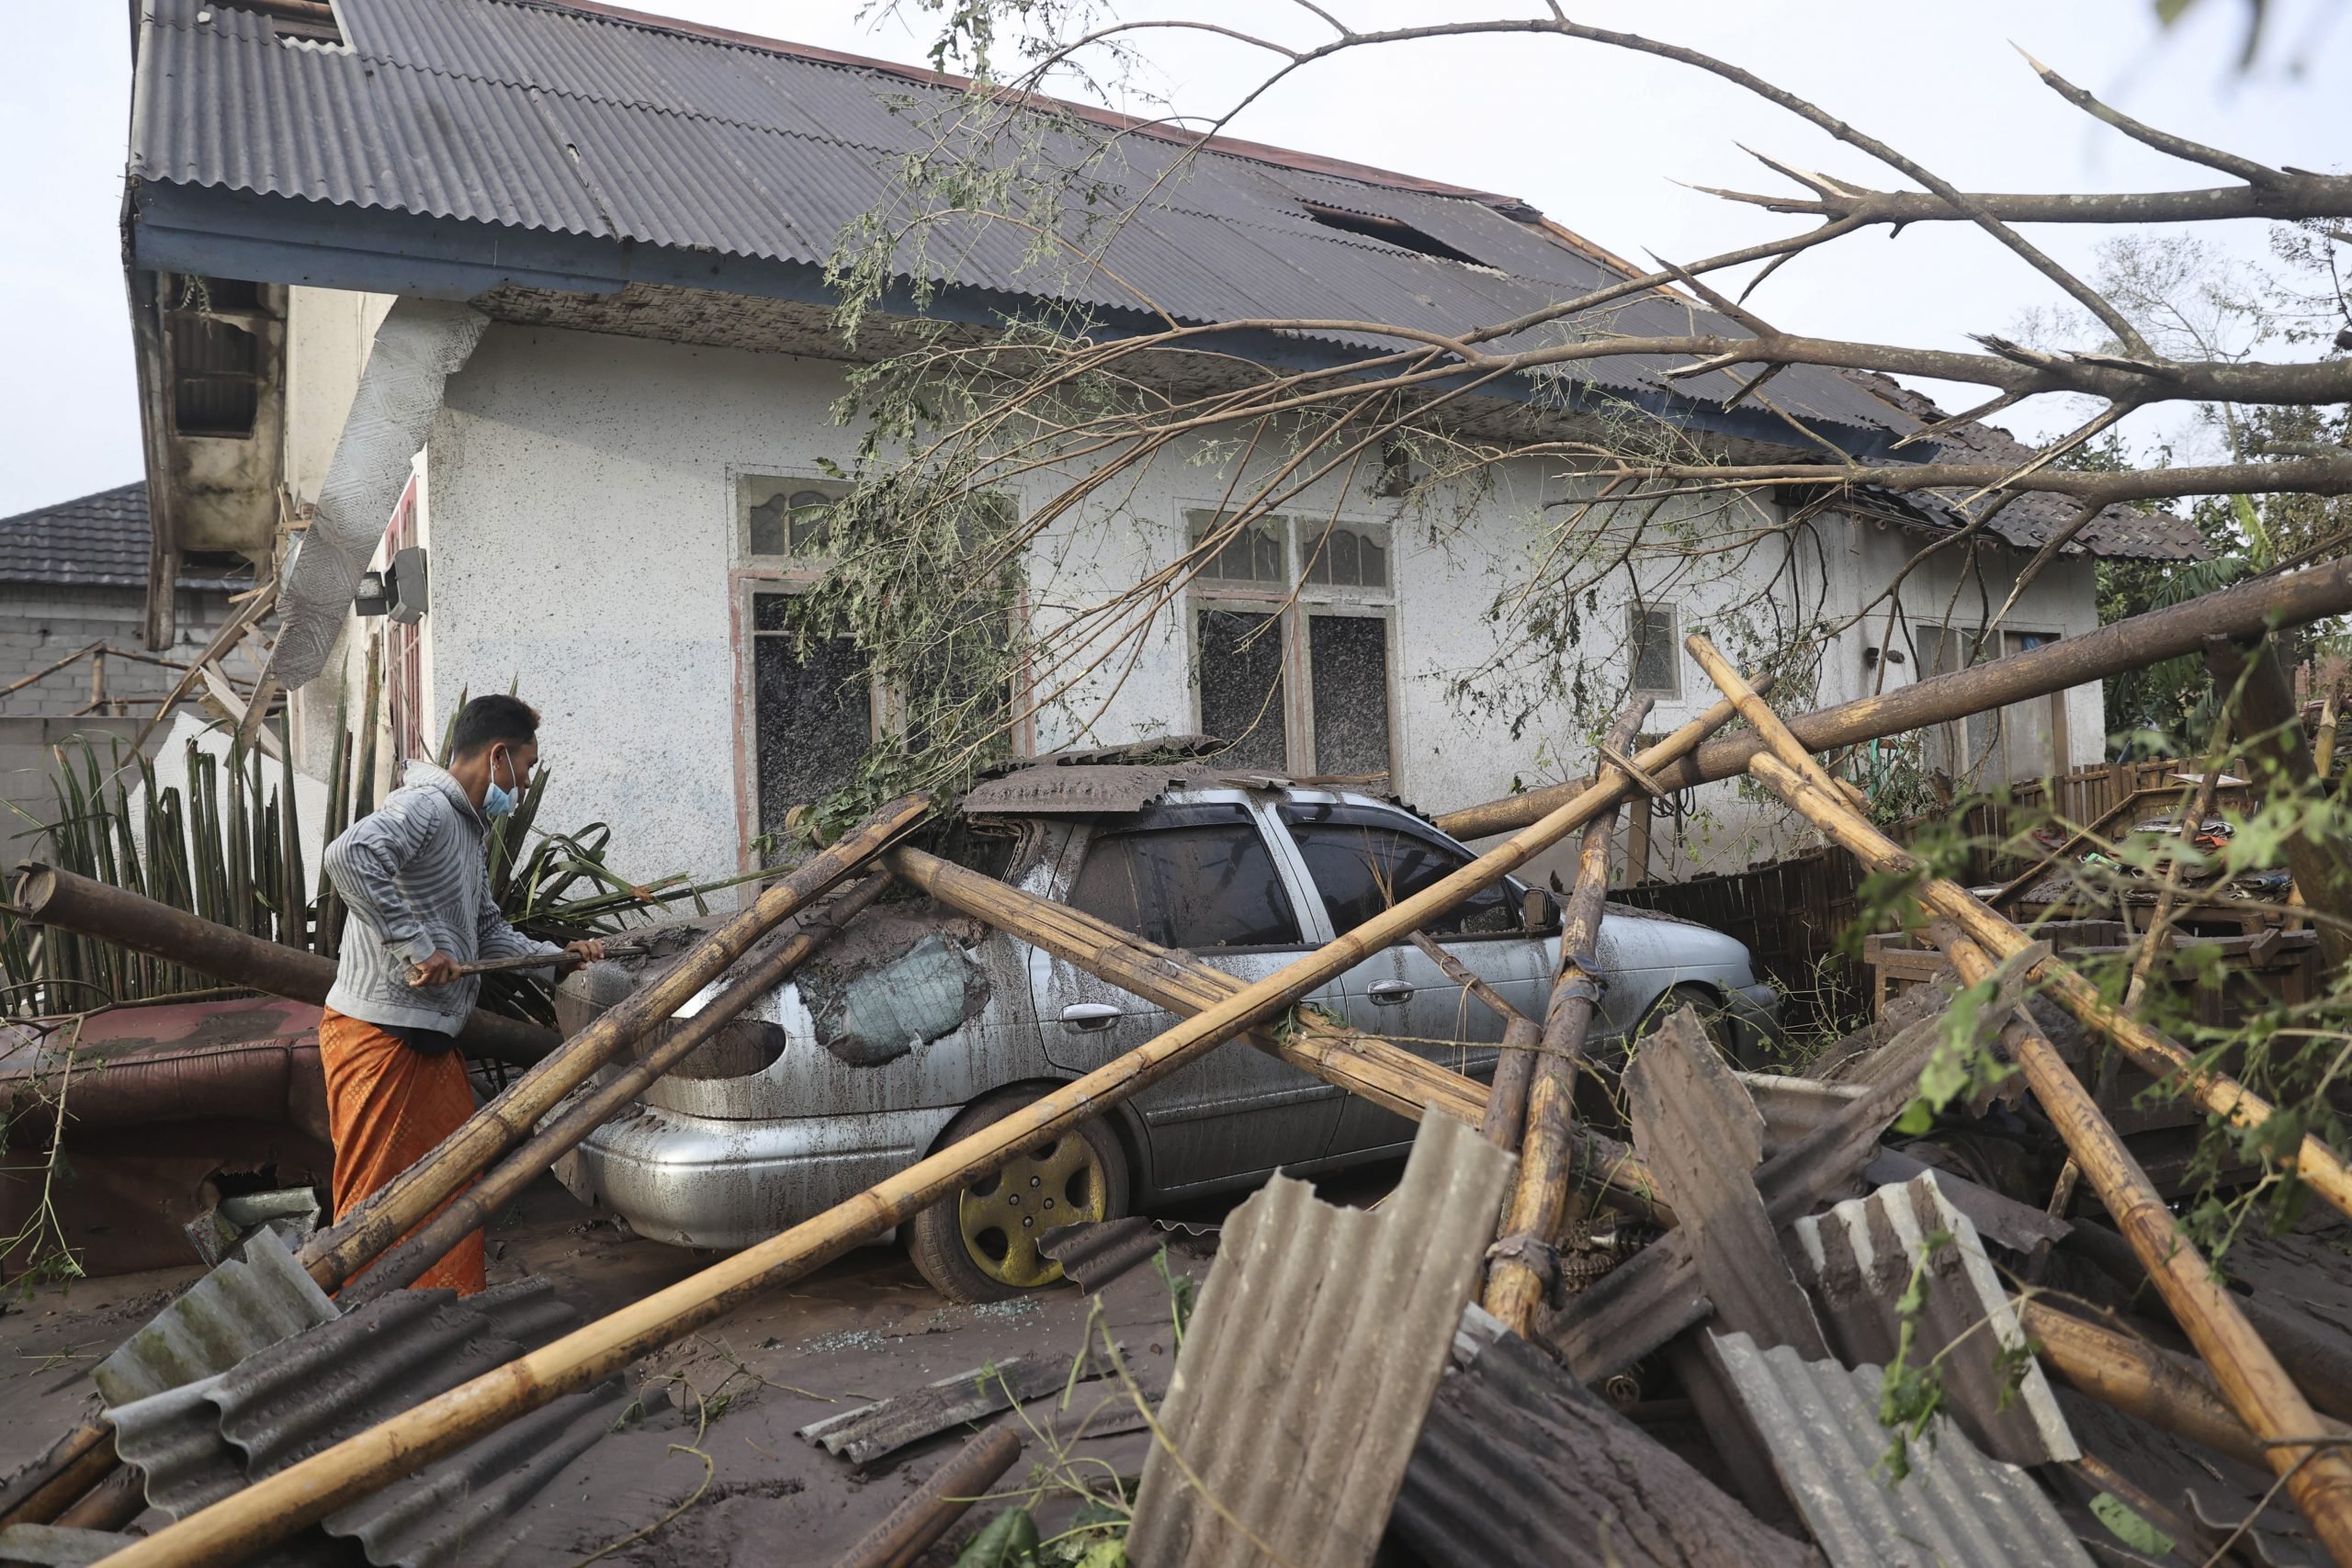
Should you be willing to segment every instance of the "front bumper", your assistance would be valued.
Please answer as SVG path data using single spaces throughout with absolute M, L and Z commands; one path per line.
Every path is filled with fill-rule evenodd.
M 576 1198 L 617 1212 L 640 1236 L 681 1246 L 740 1250 L 826 1211 L 911 1165 L 925 1153 L 956 1113 L 955 1107 L 842 1116 L 748 1121 L 698 1117 L 639 1104 L 599 1128 L 555 1166 L 555 1175 Z

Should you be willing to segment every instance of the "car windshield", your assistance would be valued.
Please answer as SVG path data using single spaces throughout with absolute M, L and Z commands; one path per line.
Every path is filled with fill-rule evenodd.
M 1253 823 L 1245 818 L 1230 822 L 1196 823 L 1100 834 L 1093 840 L 1071 896 L 1074 907 L 1163 946 L 1189 949 L 1294 944 L 1301 941 L 1298 923 L 1269 853 Z
M 1457 847 L 1418 830 L 1406 819 L 1354 807 L 1283 807 L 1283 816 L 1305 860 L 1336 931 L 1345 931 L 1361 925 L 1392 905 L 1419 893 L 1466 863 L 1470 857 Z M 1519 930 L 1510 886 L 1498 883 L 1468 898 L 1425 928 L 1433 935 L 1509 934 Z

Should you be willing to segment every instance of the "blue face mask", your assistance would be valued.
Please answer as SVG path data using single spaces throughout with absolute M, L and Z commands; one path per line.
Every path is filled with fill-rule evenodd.
M 492 774 L 488 782 L 481 808 L 485 816 L 492 819 L 502 818 L 513 814 L 518 804 L 518 797 L 514 791 L 498 784 L 495 778 L 497 758 L 494 753 L 492 760 Z M 514 776 L 510 759 L 510 777 Z

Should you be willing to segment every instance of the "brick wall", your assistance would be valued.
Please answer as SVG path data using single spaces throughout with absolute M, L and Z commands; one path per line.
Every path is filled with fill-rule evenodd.
M 141 638 L 144 594 L 140 589 L 0 582 L 0 689 L 98 639 L 128 650 L 145 651 Z M 0 700 L 0 715 L 59 717 L 74 714 L 90 701 L 91 668 L 85 660 Z M 224 593 L 181 591 L 176 606 L 178 643 L 163 656 L 190 662 L 230 613 Z M 128 660 L 108 659 L 105 678 L 109 697 L 161 697 L 180 671 Z M 134 705 L 130 711 L 144 716 L 153 706 Z M 233 659 L 230 667 L 242 675 L 250 674 Z

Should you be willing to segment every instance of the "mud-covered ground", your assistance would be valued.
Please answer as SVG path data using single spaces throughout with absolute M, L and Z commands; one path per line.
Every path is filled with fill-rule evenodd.
M 528 1536 L 507 1562 L 518 1568 L 568 1566 L 689 1505 L 652 1534 L 598 1559 L 603 1563 L 829 1562 L 849 1547 L 971 1434 L 960 1427 L 878 1460 L 863 1472 L 794 1433 L 826 1416 L 1017 1355 L 1069 1363 L 1081 1353 L 1097 1304 L 1072 1286 L 1012 1303 L 975 1307 L 945 1303 L 895 1248 L 868 1248 L 757 1301 L 633 1368 L 632 1385 L 656 1411 L 607 1436 L 530 1502 Z M 0 1296 L 0 1475 L 24 1464 L 83 1414 L 91 1366 L 202 1272 L 194 1266 Z M 717 1257 L 645 1242 L 582 1209 L 550 1180 L 543 1180 L 490 1233 L 492 1282 L 545 1274 L 584 1318 L 607 1312 L 693 1273 Z M 1148 1264 L 1123 1275 L 1099 1295 L 1101 1320 L 1125 1350 L 1137 1384 L 1154 1398 L 1164 1390 L 1173 1356 L 1169 1289 Z M 1139 1469 L 1148 1438 L 1143 1431 L 1065 1444 L 1050 1430 L 1064 1415 L 1053 1395 L 994 1418 L 1024 1433 L 1024 1454 L 999 1492 L 1075 1459 L 1098 1460 L 1128 1476 Z M 1174 1270 L 1204 1280 L 1214 1241 L 1182 1238 L 1170 1248 Z M 1079 1384 L 1071 1412 L 1132 1402 L 1114 1380 Z M 995 1510 L 983 1504 L 924 1562 L 952 1562 L 953 1547 Z M 140 1529 L 164 1521 L 151 1510 Z

